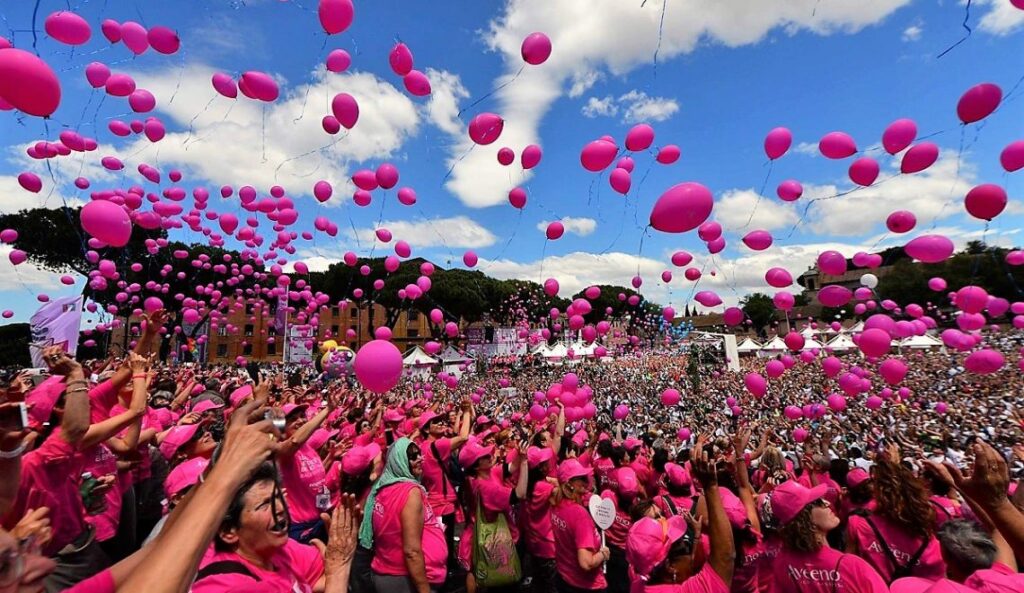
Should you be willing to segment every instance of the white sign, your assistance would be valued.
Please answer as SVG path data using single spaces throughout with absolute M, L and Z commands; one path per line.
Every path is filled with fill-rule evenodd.
M 600 529 L 605 530 L 609 529 L 613 524 L 615 517 L 615 507 L 613 502 L 595 494 L 591 496 L 588 506 L 592 517 L 595 523 Z

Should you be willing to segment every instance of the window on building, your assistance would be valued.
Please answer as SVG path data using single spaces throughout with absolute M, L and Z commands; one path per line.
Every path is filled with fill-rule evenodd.
M 338 335 L 340 326 L 338 325 L 331 325 L 330 329 L 332 337 L 334 337 Z
M 244 328 L 244 335 L 247 337 L 252 337 L 254 332 L 254 328 L 253 324 L 246 324 Z
M 223 358 L 227 356 L 228 344 L 218 344 L 216 350 L 216 356 L 219 358 Z
M 276 355 L 277 348 L 277 344 L 275 343 L 268 343 L 267 348 L 267 355 Z
M 245 313 L 249 315 L 253 314 L 254 310 L 254 306 L 252 303 L 248 303 L 245 307 Z
M 419 310 L 412 309 L 408 311 L 408 316 L 407 318 L 409 322 L 414 322 L 418 321 L 420 314 Z
M 350 310 L 350 318 L 354 318 L 358 317 L 358 309 L 354 307 L 350 307 L 349 312 Z
M 223 337 L 227 336 L 227 327 L 225 326 L 219 326 L 217 330 L 217 335 Z
M 243 355 L 247 356 L 252 354 L 253 348 L 252 344 L 248 343 L 244 345 L 243 350 Z
M 408 328 L 406 332 L 406 337 L 411 338 L 418 338 L 419 336 L 419 332 L 418 328 Z
M 277 335 L 277 330 L 275 325 L 271 324 L 268 329 L 268 335 L 272 337 Z

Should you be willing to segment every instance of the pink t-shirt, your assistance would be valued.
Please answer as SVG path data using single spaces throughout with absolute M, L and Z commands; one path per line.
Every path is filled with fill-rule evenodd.
M 888 587 L 876 571 L 863 559 L 855 555 L 845 554 L 826 546 L 816 552 L 808 553 L 798 552 L 782 548 L 775 560 L 773 573 L 774 591 L 778 593 L 888 593 Z
M 614 464 L 609 458 L 599 458 L 594 463 L 595 478 L 598 489 L 606 487 L 609 473 L 615 469 Z
M 644 593 L 726 593 L 730 590 L 722 579 L 709 564 L 705 564 L 703 568 L 695 575 L 689 578 L 682 583 L 674 584 L 668 584 L 650 585 L 643 588 Z
M 519 534 L 513 506 L 510 503 L 513 489 L 492 477 L 488 479 L 471 478 L 466 481 L 465 487 L 469 487 L 469 515 L 464 533 L 461 537 L 458 553 L 458 558 L 463 567 L 469 569 L 470 565 L 475 521 L 477 496 L 479 496 L 487 521 L 495 521 L 498 513 L 504 513 L 513 541 L 518 542 Z
M 935 509 L 936 519 L 936 530 L 940 527 L 948 520 L 961 518 L 963 514 L 960 504 L 956 504 L 950 499 L 946 497 L 935 495 L 929 497 L 930 502 Z
M 601 493 L 601 497 L 608 500 L 611 500 L 615 508 L 615 516 L 612 524 L 605 533 L 606 543 L 621 549 L 625 549 L 629 529 L 633 525 L 627 510 L 620 508 L 619 500 L 611 490 L 606 490 Z
M 774 589 L 774 563 L 781 549 L 781 541 L 775 537 L 763 538 L 761 543 L 762 549 L 761 553 L 757 560 L 757 580 L 759 593 L 771 593 Z
M 696 506 L 697 497 L 691 496 L 675 496 L 668 494 L 663 494 L 656 497 L 654 501 L 656 506 L 661 509 L 663 516 L 670 517 L 680 514 L 684 511 L 690 512 L 692 515 Z
M 45 555 L 52 555 L 74 540 L 86 529 L 85 511 L 78 488 L 83 465 L 83 458 L 72 446 L 61 438 L 61 428 L 57 427 L 39 448 L 24 455 L 22 459 L 21 478 L 16 501 L 2 522 L 5 528 L 12 529 L 29 509 L 48 507 L 52 534 L 51 542 L 42 550 Z
M 101 443 L 82 453 L 85 463 L 82 472 L 90 472 L 96 479 L 107 476 L 113 476 L 115 481 L 111 488 L 107 490 L 104 496 L 106 508 L 98 514 L 85 516 L 86 521 L 94 526 L 96 541 L 106 541 L 114 537 L 117 533 L 121 512 L 123 492 L 119 484 L 121 477 L 117 469 L 117 457 L 105 444 Z
M 431 443 L 427 440 L 421 440 L 419 444 L 422 452 L 423 462 L 423 474 L 421 481 L 427 492 L 427 502 L 432 507 L 435 514 L 442 516 L 454 513 L 456 496 L 455 488 L 444 475 L 444 470 L 435 457 L 433 449 L 436 448 L 437 454 L 442 463 L 449 464 L 451 452 L 451 440 L 447 438 L 441 438 Z
M 1015 572 L 1007 565 L 997 562 L 989 569 L 978 570 L 965 580 L 964 584 L 977 590 L 981 593 L 1018 593 L 1024 590 L 1024 574 Z
M 407 503 L 411 490 L 421 486 L 411 482 L 400 482 L 381 489 L 377 494 L 372 516 L 372 522 L 374 534 L 374 554 L 371 567 L 374 572 L 384 575 L 405 576 L 409 574 L 404 559 L 401 520 L 401 513 Z M 428 504 L 423 504 L 424 521 L 421 542 L 425 563 L 427 580 L 432 584 L 442 584 L 446 577 L 447 548 L 443 525 Z
M 555 542 L 551 519 L 552 506 L 549 498 L 556 487 L 545 480 L 540 480 L 534 485 L 533 492 L 528 501 L 524 504 L 525 510 L 522 514 L 521 519 L 523 526 L 522 531 L 524 535 L 526 548 L 529 553 L 538 558 L 551 559 L 555 558 Z
M 316 548 L 289 539 L 272 559 L 273 571 L 267 571 L 255 565 L 236 553 L 224 552 L 216 552 L 211 545 L 200 564 L 200 572 L 206 566 L 215 562 L 228 561 L 238 562 L 245 566 L 259 581 L 245 575 L 236 573 L 211 575 L 198 580 L 192 585 L 191 593 L 312 593 L 314 586 L 324 573 L 323 557 Z
M 578 559 L 578 549 L 585 549 L 595 552 L 601 549 L 601 536 L 587 509 L 581 505 L 570 500 L 563 500 L 552 510 L 551 521 L 555 539 L 555 561 L 558 574 L 569 585 L 583 589 L 605 589 L 607 585 L 603 570 L 599 568 L 586 572 L 580 567 Z
M 64 593 L 115 593 L 116 587 L 111 570 L 107 568 L 93 576 L 76 584 L 70 588 L 65 590 Z
M 848 525 L 848 536 L 856 541 L 859 551 L 858 555 L 866 559 L 878 572 L 887 583 L 892 581 L 893 564 L 888 555 L 864 517 L 851 514 Z M 910 536 L 881 515 L 873 514 L 870 519 L 878 529 L 893 554 L 901 565 L 906 565 L 919 549 L 922 543 L 920 538 Z M 946 568 L 941 556 L 940 545 L 937 539 L 932 536 L 918 562 L 909 575 L 934 580 L 945 577 Z
M 318 509 L 316 504 L 318 495 L 326 489 L 326 476 L 321 459 L 309 445 L 305 443 L 291 456 L 280 457 L 278 461 L 291 521 L 297 523 L 303 523 L 316 520 L 325 509 Z
M 733 593 L 751 593 L 759 589 L 760 561 L 766 550 L 765 546 L 759 534 L 755 543 L 746 542 L 742 543 L 741 557 L 737 559 L 730 588 Z
M 109 379 L 89 389 L 88 395 L 90 402 L 90 423 L 95 424 L 107 419 L 111 416 L 111 411 L 114 406 L 118 404 L 118 391 L 111 379 Z

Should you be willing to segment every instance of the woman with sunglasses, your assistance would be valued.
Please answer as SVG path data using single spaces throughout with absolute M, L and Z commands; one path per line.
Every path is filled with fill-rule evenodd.
M 447 415 L 438 414 L 432 410 L 428 410 L 419 416 L 419 430 L 421 437 L 418 443 L 423 454 L 423 473 L 422 482 L 427 494 L 427 502 L 432 509 L 435 516 L 440 517 L 444 525 L 446 540 L 450 555 L 449 564 L 454 565 L 456 509 L 457 492 L 450 466 L 453 452 L 458 451 L 468 439 L 473 411 L 472 403 L 468 398 L 464 398 L 460 405 L 462 419 L 459 424 L 460 432 L 455 436 L 447 437 Z
M 429 593 L 438 589 L 444 584 L 447 572 L 447 548 L 442 524 L 426 500 L 427 494 L 420 482 L 423 475 L 423 455 L 420 447 L 406 437 L 401 437 L 389 448 L 385 467 L 381 476 L 374 485 L 366 502 L 368 512 L 364 515 L 359 534 L 359 546 L 373 550 L 372 571 L 372 582 L 377 593 Z
M 808 489 L 793 480 L 788 480 L 771 491 L 767 507 L 771 514 L 770 521 L 777 525 L 782 547 L 771 565 L 775 593 L 885 593 L 889 590 L 882 578 L 863 558 L 850 554 L 845 554 L 830 547 L 826 535 L 841 523 L 824 497 L 829 487 L 823 484 Z

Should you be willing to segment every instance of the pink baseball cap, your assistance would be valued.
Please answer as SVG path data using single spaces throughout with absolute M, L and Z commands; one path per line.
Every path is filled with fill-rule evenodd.
M 159 449 L 166 459 L 171 460 L 181 446 L 189 442 L 195 435 L 199 427 L 196 423 L 176 426 L 170 429 L 164 439 L 160 444 Z
M 282 406 L 282 411 L 286 417 L 291 416 L 294 414 L 303 413 L 309 408 L 308 404 L 297 404 L 289 403 Z
M 895 580 L 890 586 L 890 593 L 980 593 L 978 589 L 961 584 L 948 579 L 941 579 L 937 581 L 933 581 L 919 577 L 905 577 Z
M 49 377 L 28 392 L 25 397 L 29 422 L 33 426 L 38 428 L 48 421 L 53 408 L 64 390 L 63 376 L 55 375 Z
M 465 444 L 459 453 L 458 461 L 464 468 L 468 468 L 482 458 L 491 455 L 494 450 L 494 445 L 483 446 L 476 442 L 469 441 Z
M 197 404 L 192 408 L 192 412 L 201 414 L 207 411 L 216 409 L 220 409 L 224 407 L 224 403 L 217 403 L 211 399 L 207 399 Z
M 164 430 L 174 424 L 176 420 L 173 412 L 167 408 L 157 408 L 152 410 L 153 417 L 160 426 L 161 430 Z
M 617 490 L 620 495 L 625 496 L 635 496 L 639 491 L 639 484 L 636 472 L 632 468 L 626 467 L 621 467 L 617 473 Z
M 853 488 L 857 487 L 871 478 L 868 472 L 861 468 L 856 468 L 847 473 L 846 482 L 849 488 Z
M 491 424 L 492 422 L 488 417 L 484 415 L 481 415 L 476 418 L 475 423 L 475 424 L 480 425 Z
M 576 459 L 567 459 L 559 464 L 557 472 L 558 481 L 564 484 L 575 478 L 584 477 L 590 477 L 594 474 L 591 468 L 584 466 Z
M 428 410 L 419 416 L 418 423 L 418 427 L 421 429 L 425 428 L 431 421 L 437 418 L 442 418 L 442 415 L 438 414 L 431 410 Z
M 808 505 L 824 497 L 830 487 L 824 483 L 812 488 L 806 488 L 794 480 L 787 480 L 773 490 L 771 498 L 771 509 L 780 526 L 791 521 Z
M 337 429 L 330 430 L 322 428 L 318 428 L 310 437 L 306 443 L 314 450 L 318 450 L 329 440 L 338 434 L 339 430 Z
M 193 486 L 199 482 L 200 477 L 207 467 L 210 462 L 206 459 L 197 457 L 188 460 L 178 465 L 170 471 L 164 483 L 164 487 L 167 498 L 171 498 L 184 490 L 188 487 Z
M 529 469 L 533 469 L 541 464 L 551 460 L 554 456 L 553 450 L 547 447 L 540 447 L 530 446 L 527 451 L 527 461 Z
M 386 422 L 400 422 L 405 420 L 405 415 L 397 409 L 390 408 L 385 411 L 383 420 Z
M 589 437 L 589 436 L 585 430 L 581 429 L 573 435 L 572 440 L 573 444 L 577 446 L 582 448 L 586 443 Z
M 686 534 L 689 524 L 679 515 L 664 519 L 658 520 L 647 517 L 642 518 L 631 526 L 628 532 L 626 552 L 626 559 L 637 575 L 644 578 L 649 577 L 654 568 L 664 562 L 672 545 Z
M 247 384 L 233 390 L 229 396 L 229 402 L 232 407 L 237 407 L 247 398 L 253 395 L 253 389 L 252 385 Z
M 642 445 L 643 441 L 634 437 L 627 437 L 624 442 L 624 447 L 628 452 Z
M 342 459 L 342 469 L 345 474 L 350 475 L 359 475 L 367 470 L 381 451 L 379 446 L 375 443 L 371 443 L 367 445 L 354 447 L 348 451 Z
M 749 522 L 745 507 L 741 500 L 730 489 L 723 487 L 718 489 L 725 513 L 731 525 L 735 529 L 743 529 Z
M 671 483 L 677 486 L 692 486 L 692 479 L 688 471 L 680 465 L 671 462 L 665 464 L 666 475 Z

